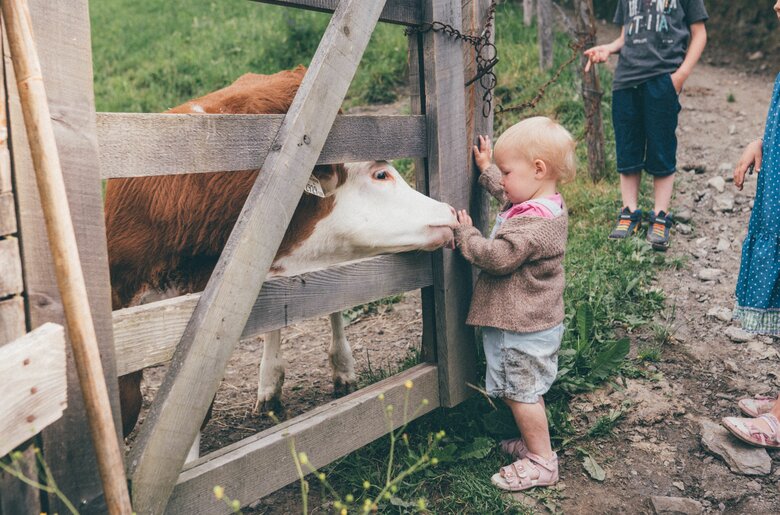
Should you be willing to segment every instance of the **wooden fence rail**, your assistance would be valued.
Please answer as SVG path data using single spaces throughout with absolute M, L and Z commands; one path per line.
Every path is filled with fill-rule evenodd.
M 423 18 L 422 11 L 422 3 L 418 0 L 387 0 L 379 19 L 379 21 L 408 25 L 416 25 L 422 22 Z M 289 7 L 295 7 L 315 11 L 331 13 L 338 7 L 340 0 L 252 0 L 258 2 Z
M 426 252 L 384 256 L 292 277 L 275 278 L 265 281 L 240 338 L 245 339 L 307 319 L 326 314 L 384 297 L 432 285 L 431 257 Z M 122 375 L 170 360 L 201 295 L 193 294 L 114 311 L 113 318 L 118 376 Z
M 262 166 L 283 121 L 285 115 L 207 115 L 98 113 L 98 136 L 102 177 L 107 178 L 258 169 Z M 327 164 L 396 158 L 427 157 L 425 116 L 338 116 L 316 163 Z

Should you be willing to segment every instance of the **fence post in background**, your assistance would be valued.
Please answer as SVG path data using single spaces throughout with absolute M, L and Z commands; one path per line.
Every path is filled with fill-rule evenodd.
M 553 24 L 554 22 L 552 10 L 552 0 L 537 0 L 537 14 L 538 36 L 540 63 L 540 68 L 544 70 L 550 69 L 553 64 L 553 47 L 554 43 Z
M 63 173 L 96 332 L 115 423 L 119 421 L 119 411 L 113 339 L 108 265 L 98 157 L 94 104 L 90 26 L 87 0 L 28 0 L 36 47 L 46 50 L 39 55 Z M 19 231 L 24 237 L 20 242 L 27 300 L 28 329 L 32 330 L 50 321 L 64 325 L 64 313 L 46 233 L 18 91 L 8 49 L 4 47 L 12 155 Z M 83 399 L 71 352 L 68 345 L 68 406 L 61 419 L 44 429 L 40 437 L 42 451 L 60 489 L 84 513 L 106 512 L 106 506 L 93 447 L 89 437 Z M 53 494 L 48 496 L 48 512 L 66 513 L 67 509 Z
M 601 99 L 603 94 L 601 90 L 596 66 L 592 66 L 588 72 L 584 71 L 587 59 L 583 54 L 580 60 L 580 68 L 582 72 L 582 91 L 586 121 L 586 136 L 588 151 L 589 172 L 592 182 L 600 179 L 605 168 L 605 146 L 601 107 Z M 593 5 L 593 0 L 575 0 L 576 29 L 584 44 L 583 50 L 594 46 L 596 42 L 596 29 Z
M 524 22 L 525 26 L 529 26 L 533 23 L 534 9 L 534 0 L 523 0 L 523 6 Z
M 10 156 L 8 146 L 8 126 L 4 68 L 0 62 L 0 300 L 0 330 L 0 347 L 26 334 L 26 321 L 24 307 L 22 273 L 17 234 L 16 212 Z M 37 490 L 8 474 L 0 471 L 0 514 L 7 515 L 18 513 L 37 513 L 41 511 L 39 494 Z M 24 456 L 18 461 L 21 471 L 28 477 L 36 477 L 37 473 L 34 445 L 30 444 L 20 450 Z

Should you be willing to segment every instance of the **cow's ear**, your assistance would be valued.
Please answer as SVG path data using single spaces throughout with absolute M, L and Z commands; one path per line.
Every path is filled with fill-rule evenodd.
M 345 182 L 346 178 L 346 171 L 342 164 L 336 165 L 316 166 L 312 174 L 316 178 L 318 179 L 322 188 L 323 192 L 326 197 L 332 195 L 339 186 Z

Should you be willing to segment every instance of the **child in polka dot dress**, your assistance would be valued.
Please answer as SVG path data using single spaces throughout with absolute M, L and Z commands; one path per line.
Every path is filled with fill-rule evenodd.
M 780 74 L 775 81 L 774 91 L 766 123 L 764 137 L 749 144 L 734 171 L 734 182 L 737 189 L 742 189 L 746 172 L 753 167 L 759 173 L 756 193 L 747 236 L 743 244 L 742 257 L 736 292 L 737 302 L 733 317 L 741 322 L 742 328 L 752 333 L 780 335 Z M 777 399 L 764 397 L 739 400 L 739 408 L 749 418 L 725 417 L 721 422 L 738 439 L 753 445 L 770 448 L 780 448 L 780 395 Z M 780 19 L 780 0 L 773 5 L 776 13 Z

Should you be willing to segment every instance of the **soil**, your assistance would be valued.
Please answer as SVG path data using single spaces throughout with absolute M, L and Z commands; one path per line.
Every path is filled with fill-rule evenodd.
M 658 269 L 658 286 L 667 293 L 667 313 L 659 314 L 658 323 L 671 331 L 658 362 L 645 366 L 646 378 L 631 379 L 578 398 L 573 404 L 572 417 L 583 428 L 613 409 L 627 410 L 611 436 L 588 441 L 588 448 L 607 473 L 603 483 L 589 478 L 575 450 L 563 451 L 560 485 L 543 494 L 562 512 L 571 514 L 654 513 L 650 496 L 684 497 L 698 501 L 706 513 L 780 513 L 780 453 L 771 451 L 772 474 L 749 476 L 733 473 L 721 458 L 708 452 L 702 443 L 702 421 L 720 422 L 721 417 L 738 415 L 737 399 L 758 394 L 776 395 L 780 387 L 780 343 L 769 337 L 756 337 L 745 343 L 734 343 L 724 332 L 731 324 L 706 314 L 715 307 L 732 309 L 742 241 L 746 233 L 756 178 L 750 176 L 742 193 L 727 181 L 723 195 L 707 183 L 718 175 L 728 181 L 745 144 L 761 135 L 772 88 L 773 76 L 714 66 L 705 62 L 696 67 L 681 97 L 678 163 L 684 171 L 678 173 L 673 211 L 691 211 L 690 234 L 675 230 L 668 257 L 683 261 L 679 269 Z M 359 374 L 382 369 L 391 370 L 419 344 L 422 333 L 419 294 L 411 291 L 398 303 L 375 314 L 363 316 L 347 327 L 347 337 L 353 347 Z M 216 399 L 214 416 L 203 434 L 202 454 L 234 442 L 268 427 L 272 422 L 251 415 L 257 387 L 257 366 L 263 351 L 260 338 L 240 343 Z M 289 364 L 282 398 L 289 418 L 332 399 L 332 387 L 326 353 L 330 335 L 327 317 L 294 325 L 283 331 L 283 350 Z M 291 513 L 299 511 L 298 489 L 293 485 L 255 503 L 249 511 L 260 513 Z M 146 373 L 145 395 L 151 399 L 160 381 L 164 366 Z M 631 335 L 633 351 L 652 344 L 655 337 L 646 330 Z M 720 195 L 733 196 L 733 211 L 713 211 L 714 198 Z M 715 281 L 700 281 L 699 271 L 712 268 L 724 271 Z M 524 500 L 541 512 L 547 510 L 532 497 Z

